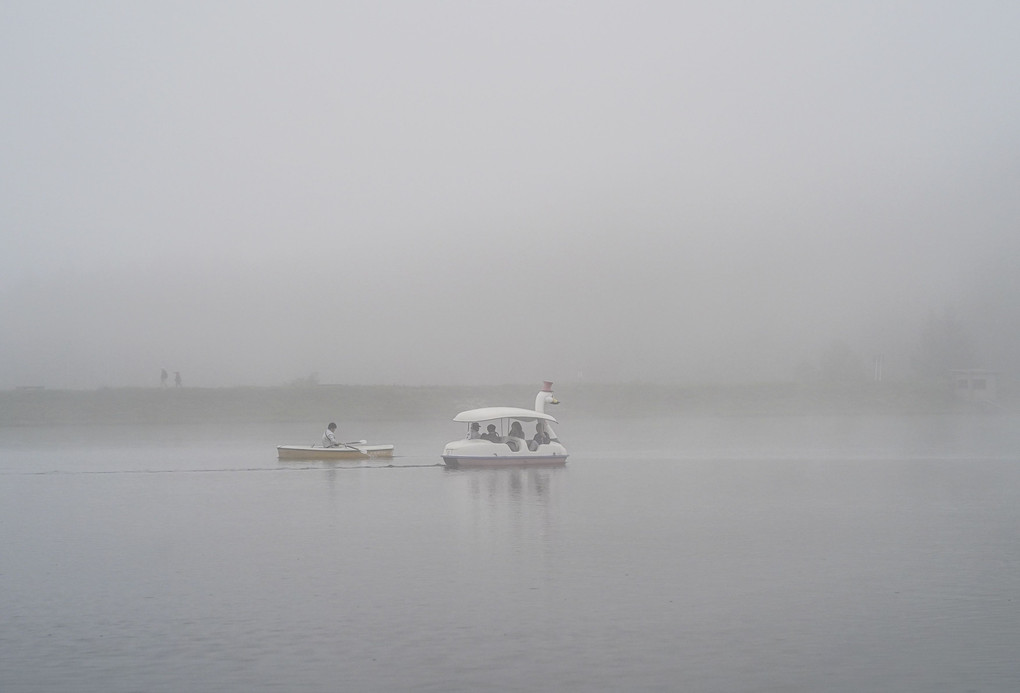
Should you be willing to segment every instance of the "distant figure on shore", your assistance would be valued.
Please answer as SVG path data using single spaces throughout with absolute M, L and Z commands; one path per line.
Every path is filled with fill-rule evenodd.
M 181 376 L 179 371 L 175 371 L 175 387 L 181 387 L 182 385 L 182 381 Z
M 322 447 L 326 448 L 339 447 L 340 445 L 336 438 L 335 433 L 337 426 L 334 422 L 328 423 L 328 425 L 322 439 Z
M 167 387 L 168 374 L 165 369 L 161 369 L 161 387 Z

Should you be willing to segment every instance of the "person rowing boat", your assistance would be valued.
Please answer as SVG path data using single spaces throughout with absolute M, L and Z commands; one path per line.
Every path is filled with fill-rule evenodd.
M 322 442 L 322 447 L 327 448 L 340 447 L 341 443 L 337 439 L 335 433 L 337 426 L 334 422 L 330 422 L 328 425 L 326 430 L 323 435 Z

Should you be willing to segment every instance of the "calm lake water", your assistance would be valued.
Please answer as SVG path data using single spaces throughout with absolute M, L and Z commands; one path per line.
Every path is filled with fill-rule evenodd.
M 341 436 L 397 445 L 392 462 L 279 462 L 274 445 L 314 443 L 322 425 L 0 428 L 0 691 L 437 691 L 847 691 L 1020 691 L 1020 421 L 1003 417 L 710 419 L 568 422 L 557 429 L 572 455 L 566 468 L 449 471 L 439 465 L 442 444 L 464 432 L 447 422 L 341 422 Z

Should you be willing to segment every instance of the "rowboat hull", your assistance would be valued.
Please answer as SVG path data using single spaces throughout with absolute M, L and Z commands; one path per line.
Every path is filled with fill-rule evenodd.
M 326 448 L 315 446 L 277 446 L 278 458 L 282 460 L 313 460 L 354 459 L 381 458 L 392 458 L 394 453 L 394 445 L 355 445 L 357 446 Z

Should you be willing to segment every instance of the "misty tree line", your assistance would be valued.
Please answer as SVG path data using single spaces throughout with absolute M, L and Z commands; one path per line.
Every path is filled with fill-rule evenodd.
M 930 381 L 946 379 L 953 370 L 983 367 L 966 327 L 959 319 L 947 311 L 942 316 L 930 315 L 921 328 L 912 352 L 909 357 L 909 376 L 919 380 Z M 833 383 L 862 382 L 868 380 L 879 380 L 883 379 L 884 355 L 864 356 L 842 340 L 835 340 L 822 350 L 817 363 L 803 363 L 798 368 L 798 380 Z

